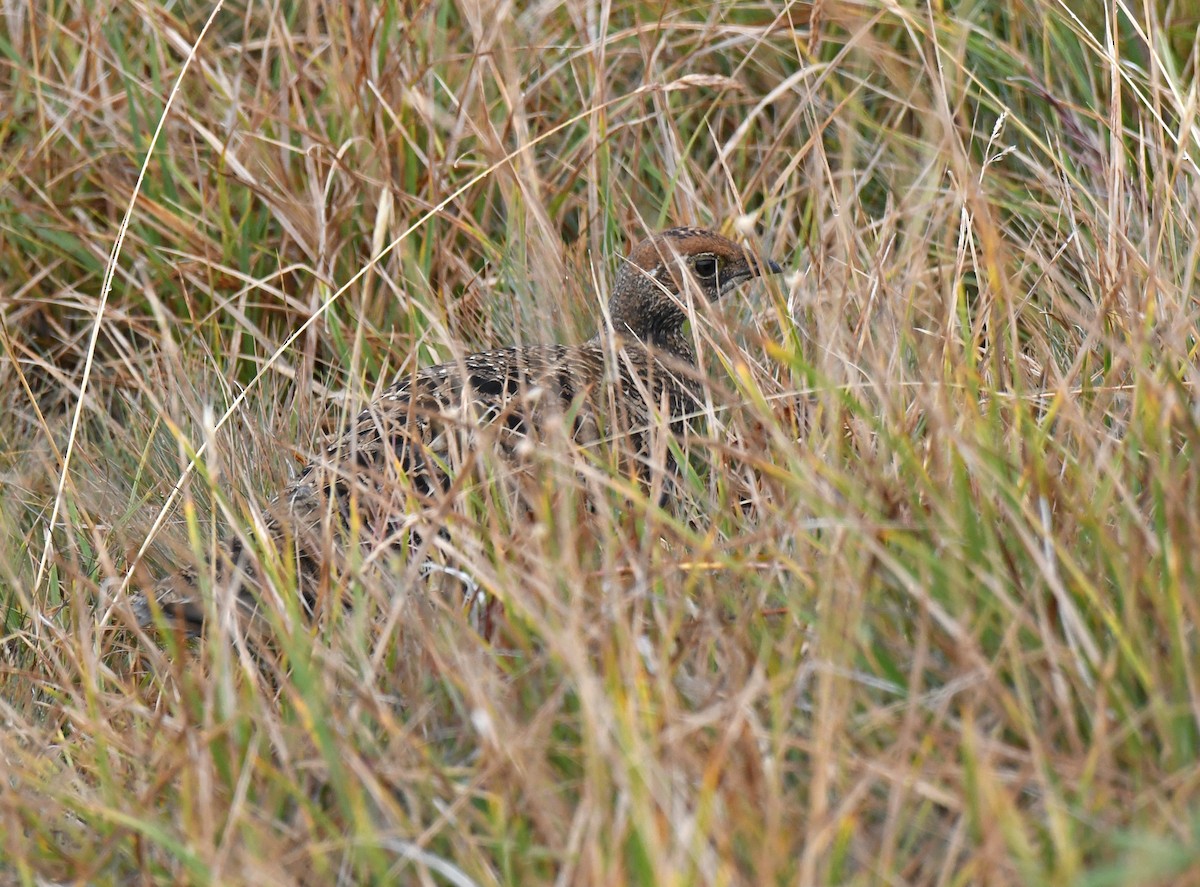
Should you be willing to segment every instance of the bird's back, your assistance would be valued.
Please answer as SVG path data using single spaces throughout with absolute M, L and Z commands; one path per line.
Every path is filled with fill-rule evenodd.
M 426 528 L 443 519 L 465 489 L 493 481 L 499 464 L 514 491 L 535 454 L 549 442 L 587 448 L 604 445 L 612 448 L 630 473 L 648 476 L 652 470 L 649 437 L 654 429 L 681 430 L 699 402 L 694 371 L 686 364 L 652 352 L 636 341 L 616 346 L 599 338 L 577 345 L 538 345 L 479 352 L 400 377 L 364 410 L 274 498 L 267 510 L 265 530 L 275 548 L 293 554 L 302 595 L 309 604 L 332 552 L 342 552 L 347 540 L 372 548 L 407 545 Z M 152 597 L 191 630 L 198 631 L 205 618 L 195 594 L 194 575 L 169 576 Z M 240 541 L 233 539 L 226 553 L 228 562 L 218 567 L 218 582 L 231 587 L 245 604 L 256 581 Z M 139 620 L 147 625 L 154 618 L 148 597 L 134 604 Z

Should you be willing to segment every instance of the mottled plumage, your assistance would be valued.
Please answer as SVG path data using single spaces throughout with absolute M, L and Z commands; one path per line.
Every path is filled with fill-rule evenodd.
M 295 553 L 302 594 L 310 598 L 327 559 L 353 526 L 365 544 L 398 544 L 412 527 L 414 513 L 454 497 L 457 479 L 471 470 L 482 448 L 490 446 L 517 463 L 522 443 L 536 443 L 544 429 L 567 422 L 571 438 L 584 447 L 616 439 L 635 462 L 646 459 L 648 430 L 666 423 L 679 430 L 700 407 L 700 386 L 690 341 L 684 332 L 689 295 L 697 306 L 716 300 L 752 276 L 780 271 L 776 264 L 761 261 L 730 240 L 699 228 L 674 228 L 639 243 L 618 270 L 610 298 L 607 322 L 593 339 L 579 345 L 539 345 L 482 352 L 401 377 L 353 421 L 320 458 L 313 461 L 274 499 L 266 529 L 274 543 Z M 195 634 L 203 625 L 205 608 L 196 591 L 194 574 L 185 572 L 166 579 L 151 594 L 134 598 L 135 615 L 142 625 L 151 624 L 157 608 Z M 234 585 L 241 601 L 252 603 L 254 578 L 248 573 L 239 543 L 234 539 L 217 574 L 223 584 Z

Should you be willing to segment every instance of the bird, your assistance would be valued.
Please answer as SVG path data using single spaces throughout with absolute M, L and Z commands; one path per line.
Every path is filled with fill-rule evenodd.
M 523 443 L 537 440 L 539 427 L 556 421 L 568 423 L 571 440 L 585 448 L 620 439 L 634 463 L 647 464 L 650 431 L 659 426 L 673 432 L 684 431 L 703 406 L 703 385 L 687 324 L 690 304 L 699 311 L 753 278 L 782 272 L 779 265 L 715 232 L 697 227 L 671 227 L 640 241 L 620 263 L 611 287 L 606 314 L 595 337 L 579 344 L 539 344 L 484 351 L 400 375 L 282 489 L 267 509 L 266 536 L 280 552 L 295 556 L 297 586 L 309 611 L 328 561 L 351 530 L 374 544 L 396 544 L 414 524 L 413 508 L 432 507 L 455 495 L 475 453 L 489 444 L 504 457 L 516 459 Z M 131 600 L 133 616 L 140 627 L 175 626 L 194 638 L 203 632 L 208 611 L 195 567 L 177 572 Z M 242 542 L 236 536 L 226 543 L 213 575 L 245 609 L 255 611 L 257 582 Z

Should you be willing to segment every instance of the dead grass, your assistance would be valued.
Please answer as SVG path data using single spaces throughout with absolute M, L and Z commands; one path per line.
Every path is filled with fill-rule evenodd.
M 1196 12 L 1186 4 L 1071 12 L 1051 1 L 978 4 L 713 5 L 233 4 L 210 8 L 63 1 L 4 6 L 0 46 L 0 380 L 10 405 L 0 416 L 0 599 L 6 613 L 0 723 L 0 872 L 15 883 L 813 884 L 1200 884 L 1200 594 L 1196 271 L 1200 268 Z M 530 522 L 487 486 L 472 491 L 447 527 L 440 559 L 505 604 L 496 638 L 481 638 L 457 604 L 461 582 L 404 565 L 345 565 L 350 607 L 314 625 L 274 612 L 275 650 L 256 658 L 219 628 L 194 650 L 135 639 L 111 615 L 112 590 L 205 557 L 223 536 L 253 533 L 255 514 L 329 431 L 399 372 L 484 346 L 590 336 L 617 257 L 641 232 L 682 222 L 738 231 L 797 274 L 748 291 L 695 325 L 713 380 L 713 411 L 680 507 L 663 512 L 604 463 L 555 445 L 538 454 L 541 512 Z M 125 212 L 129 231 L 115 264 L 108 258 Z

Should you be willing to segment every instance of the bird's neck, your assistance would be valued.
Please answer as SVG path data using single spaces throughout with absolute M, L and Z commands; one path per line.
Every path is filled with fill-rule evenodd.
M 598 332 L 593 341 L 598 344 L 614 341 L 618 347 L 625 348 L 632 346 L 643 349 L 652 354 L 663 356 L 694 365 L 696 360 L 693 344 L 681 325 L 667 329 L 641 327 L 626 323 L 613 316 L 611 330 L 607 325 Z
M 620 340 L 637 342 L 654 351 L 668 354 L 680 360 L 695 364 L 695 356 L 690 337 L 684 331 L 686 316 L 669 297 L 658 291 L 656 282 L 641 278 L 635 282 L 626 279 L 626 275 L 620 275 L 609 306 L 609 314 L 613 332 Z M 606 330 L 600 336 L 608 335 Z

